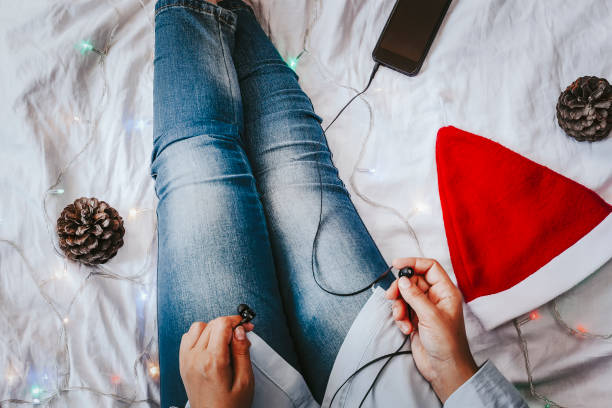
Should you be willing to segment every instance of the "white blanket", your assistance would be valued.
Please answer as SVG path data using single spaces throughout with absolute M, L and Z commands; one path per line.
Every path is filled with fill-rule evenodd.
M 48 406 L 155 406 L 159 402 L 155 308 L 155 198 L 149 167 L 152 136 L 153 0 L 31 0 L 18 2 L 3 0 L 0 10 L 0 170 L 0 399 L 2 407 L 37 400 Z M 556 123 L 555 106 L 559 93 L 579 75 L 596 75 L 612 79 L 612 8 L 608 0 L 455 0 L 419 76 L 412 78 L 381 68 L 370 90 L 353 104 L 327 133 L 334 159 L 358 209 L 386 258 L 421 254 L 408 226 L 416 233 L 423 255 L 437 259 L 452 273 L 437 191 L 434 152 L 436 130 L 443 125 L 451 125 L 486 136 L 597 191 L 606 200 L 612 203 L 612 138 L 595 144 L 579 143 L 565 136 Z M 284 57 L 295 57 L 305 48 L 297 66 L 300 82 L 327 123 L 341 106 L 366 83 L 373 64 L 370 55 L 394 0 L 257 0 L 253 4 L 260 21 Z M 557 325 L 546 306 L 539 309 L 539 318 L 523 325 L 537 391 L 567 407 L 605 407 L 612 401 L 612 343 L 608 340 L 578 338 Z M 64 262 L 54 249 L 54 224 L 62 208 L 79 196 L 95 196 L 108 202 L 124 216 L 126 227 L 125 245 L 102 272 Z M 604 334 L 612 332 L 612 267 L 610 263 L 582 285 L 559 299 L 559 311 L 568 324 Z M 468 334 L 478 363 L 489 358 L 529 396 L 522 353 L 512 324 L 487 333 L 467 311 Z M 56 194 L 44 194 L 51 186 Z

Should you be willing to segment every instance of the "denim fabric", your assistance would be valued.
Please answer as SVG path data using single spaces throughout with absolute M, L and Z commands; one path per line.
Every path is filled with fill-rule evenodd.
M 333 362 L 351 324 L 371 292 L 351 297 L 338 297 L 325 293 L 314 283 L 311 267 L 311 249 L 319 217 L 320 190 L 317 160 L 322 181 L 324 222 L 317 242 L 318 278 L 333 291 L 348 292 L 368 284 L 388 267 L 359 217 L 334 166 L 316 114 L 308 97 L 301 90 L 295 74 L 285 63 L 258 24 L 251 10 L 239 1 L 221 2 L 226 9 L 199 0 L 159 0 L 156 6 L 155 70 L 154 85 L 154 145 L 151 169 L 158 197 L 158 317 L 162 407 L 184 404 L 187 398 L 179 375 L 178 352 L 181 337 L 193 321 L 208 321 L 221 315 L 235 314 L 238 303 L 247 303 L 256 311 L 255 332 L 304 376 L 317 401 L 322 399 Z M 382 285 L 391 283 L 391 275 Z

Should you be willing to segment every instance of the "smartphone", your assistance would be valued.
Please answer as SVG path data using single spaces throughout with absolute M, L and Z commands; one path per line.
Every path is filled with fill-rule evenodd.
M 380 64 L 410 76 L 415 76 L 419 71 L 452 0 L 397 0 L 395 5 L 372 54 L 374 60 Z

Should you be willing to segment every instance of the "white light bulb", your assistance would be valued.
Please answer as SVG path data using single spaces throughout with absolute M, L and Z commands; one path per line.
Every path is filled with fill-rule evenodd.
M 67 267 L 65 264 L 64 267 L 61 269 L 57 270 L 54 274 L 54 278 L 59 280 L 64 278 L 67 277 Z
M 374 168 L 357 168 L 357 171 L 366 173 L 370 173 L 372 174 L 376 172 L 376 169 Z
M 130 218 L 134 218 L 138 213 L 138 210 L 135 208 L 133 208 L 129 210 L 129 216 Z
M 428 210 L 428 206 L 426 204 L 422 203 L 417 203 L 417 204 L 415 207 L 415 211 L 422 213 L 427 211 Z
M 160 371 L 158 366 L 156 365 L 152 365 L 149 369 L 149 373 L 152 377 L 156 377 L 158 376 Z
M 68 317 L 64 317 L 63 319 L 63 323 L 66 324 L 70 323 L 69 322 L 69 318 Z

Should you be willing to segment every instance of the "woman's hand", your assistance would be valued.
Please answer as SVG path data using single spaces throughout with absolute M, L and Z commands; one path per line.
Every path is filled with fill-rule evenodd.
M 403 333 L 411 336 L 411 347 L 415 363 L 419 371 L 431 384 L 438 397 L 444 403 L 452 393 L 471 377 L 478 369 L 470 352 L 464 325 L 462 306 L 462 296 L 459 290 L 452 282 L 445 271 L 435 260 L 419 258 L 402 258 L 394 261 L 393 266 L 398 269 L 411 266 L 416 273 L 412 278 L 403 277 L 395 281 L 387 291 L 387 298 L 394 300 L 393 307 L 393 316 L 398 326 Z M 409 305 L 415 313 L 409 311 Z
M 249 351 L 250 343 L 246 336 L 246 331 L 254 329 L 251 322 L 232 330 L 241 320 L 241 316 L 228 316 L 215 319 L 208 323 L 198 322 L 193 323 L 188 332 L 183 335 L 179 351 L 180 372 L 192 408 L 249 408 L 252 402 L 254 390 L 254 380 Z

